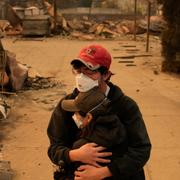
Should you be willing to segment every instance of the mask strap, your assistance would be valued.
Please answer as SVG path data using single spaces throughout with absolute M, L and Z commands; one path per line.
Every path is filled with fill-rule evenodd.
M 93 111 L 102 105 L 107 99 L 107 97 L 105 97 L 102 101 L 102 102 L 97 105 L 89 111 L 86 113 L 89 113 Z

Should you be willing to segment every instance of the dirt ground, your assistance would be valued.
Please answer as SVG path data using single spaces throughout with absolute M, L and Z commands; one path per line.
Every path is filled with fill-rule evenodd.
M 179 117 L 180 113 L 179 109 L 180 105 L 180 79 L 178 75 L 163 73 L 160 71 L 162 58 L 160 40 L 155 37 L 151 37 L 150 44 L 150 51 L 145 54 L 145 39 L 139 37 L 137 42 L 131 40 L 105 41 L 85 41 L 71 40 L 59 38 L 48 38 L 41 41 L 29 40 L 16 40 L 13 38 L 7 38 L 2 40 L 5 48 L 6 49 L 15 53 L 18 61 L 34 68 L 44 77 L 53 77 L 62 84 L 57 87 L 45 89 L 24 91 L 18 92 L 16 96 L 7 97 L 7 101 L 11 104 L 11 110 L 7 120 L 0 122 L 0 143 L 2 147 L 1 152 L 3 160 L 9 160 L 14 173 L 14 180 L 48 180 L 52 179 L 53 168 L 51 163 L 47 156 L 47 149 L 49 144 L 46 131 L 51 114 L 53 109 L 61 97 L 70 92 L 74 87 L 74 78 L 71 72 L 70 62 L 77 54 L 80 48 L 85 45 L 94 43 L 104 45 L 112 54 L 113 60 L 111 69 L 114 74 L 111 81 L 120 86 L 125 93 L 136 100 L 140 107 L 152 142 L 153 148 L 151 156 L 145 168 L 147 180 L 167 180 L 171 179 L 176 180 L 180 180 L 180 145 L 179 141 L 180 137 L 180 124 Z M 147 55 L 144 57 L 139 57 L 128 59 L 116 58 L 124 55 Z M 134 61 L 128 63 L 123 60 Z

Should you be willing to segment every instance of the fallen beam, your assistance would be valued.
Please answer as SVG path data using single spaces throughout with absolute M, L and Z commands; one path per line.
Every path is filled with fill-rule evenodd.
M 118 63 L 134 63 L 134 61 L 118 61 Z
M 136 47 L 136 45 L 122 45 L 122 47 Z
M 127 67 L 132 66 L 136 66 L 136 64 L 126 64 L 126 66 L 129 66 Z
M 129 51 L 127 52 L 132 51 L 134 52 L 139 51 L 139 49 L 126 49 L 126 51 Z
M 124 56 L 120 56 L 112 57 L 115 59 L 132 59 L 136 57 L 149 57 L 153 55 L 148 54 L 144 54 L 142 55 L 130 55 Z
M 0 91 L 0 94 L 11 95 L 17 95 L 17 94 L 12 92 Z

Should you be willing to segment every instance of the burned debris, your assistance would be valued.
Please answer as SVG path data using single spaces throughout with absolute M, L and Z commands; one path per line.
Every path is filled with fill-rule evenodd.
M 0 178 L 3 180 L 12 180 L 13 178 L 13 173 L 14 175 L 12 168 L 11 170 L 11 165 L 10 161 L 8 161 L 0 160 Z M 1 151 L 0 153 L 1 155 Z
M 35 90 L 51 88 L 56 87 L 62 87 L 62 83 L 61 83 L 57 81 L 52 77 L 44 77 L 42 76 L 34 70 L 33 69 L 33 68 L 26 65 L 22 64 L 16 60 L 16 58 L 15 54 L 4 49 L 0 39 L 0 89 L 1 87 L 0 94 L 0 120 L 2 120 L 6 119 L 9 113 L 10 108 L 11 108 L 8 104 L 5 99 L 5 96 L 17 95 L 17 93 L 29 90 Z
M 127 17 L 122 18 L 104 19 L 102 20 L 86 14 L 80 17 L 76 16 L 72 17 L 69 17 L 62 13 L 60 9 L 55 9 L 54 5 L 49 3 L 50 2 L 46 0 L 41 1 L 37 1 L 33 3 L 24 3 L 18 4 L 22 6 L 15 6 L 6 5 L 8 10 L 8 17 L 6 22 L 0 20 L 0 26 L 1 36 L 10 35 L 36 36 L 40 35 L 43 36 L 48 36 L 53 33 L 74 38 L 89 40 L 97 39 L 116 38 L 124 35 L 131 34 L 142 34 L 146 32 L 147 27 L 147 23 L 146 19 L 141 16 L 137 20 L 136 25 L 134 25 L 134 19 Z M 150 29 L 152 32 L 159 33 L 166 28 L 166 24 L 162 16 L 152 16 Z
M 0 72 L 1 76 L 0 83 L 2 91 L 1 92 L 3 95 L 2 90 L 6 95 L 8 91 L 9 92 L 16 92 L 20 90 L 36 89 L 34 90 L 40 89 L 51 88 L 55 86 L 57 86 L 61 83 L 55 81 L 52 77 L 44 77 L 42 76 L 31 67 L 23 64 L 19 62 L 16 60 L 16 56 L 15 54 L 4 49 L 0 40 Z
M 1 87 L 0 96 L 0 120 L 6 119 L 8 115 L 10 108 L 10 107 L 6 101 L 8 99 L 4 97 L 6 96 L 17 95 L 18 93 L 23 92 L 29 90 L 37 90 L 50 88 L 57 87 L 61 87 L 63 86 L 61 82 L 56 81 L 53 77 L 44 77 L 42 76 L 31 67 L 30 67 L 26 65 L 22 64 L 16 60 L 16 58 L 15 54 L 5 50 L 4 49 L 1 42 L 0 44 L 1 46 L 0 55 L 0 83 Z
M 24 85 L 22 89 L 23 90 L 35 90 L 44 89 L 51 88 L 59 86 L 63 86 L 62 85 L 61 83 L 54 80 L 54 78 L 49 77 L 45 78 L 47 77 L 43 77 L 35 76 L 37 77 L 32 78 L 34 77 L 28 77 L 24 83 Z

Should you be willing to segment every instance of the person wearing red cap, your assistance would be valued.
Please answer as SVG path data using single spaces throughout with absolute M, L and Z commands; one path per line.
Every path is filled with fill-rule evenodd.
M 50 142 L 50 145 L 48 149 L 48 155 L 53 163 L 59 166 L 59 170 L 55 172 L 54 178 L 58 180 L 65 179 L 69 179 L 64 173 L 68 170 L 75 174 L 74 180 L 98 180 L 102 179 L 133 180 L 145 180 L 143 167 L 150 157 L 151 145 L 147 131 L 140 111 L 138 106 L 134 100 L 124 94 L 119 87 L 110 82 L 110 78 L 112 74 L 110 70 L 111 61 L 112 61 L 110 53 L 105 48 L 100 45 L 93 44 L 85 47 L 80 51 L 78 56 L 71 61 L 72 71 L 75 76 L 76 83 L 76 87 L 73 92 L 61 100 L 52 114 L 47 131 Z M 73 143 L 79 139 L 79 133 L 80 131 L 72 119 L 73 113 L 62 109 L 61 104 L 64 99 L 75 99 L 80 92 L 86 92 L 96 86 L 98 86 L 99 90 L 104 93 L 109 101 L 109 105 L 106 113 L 110 115 L 115 114 L 124 126 L 127 134 L 126 144 L 124 153 L 115 158 L 108 158 L 111 154 L 110 152 L 106 152 L 105 148 L 95 143 L 88 143 L 77 149 L 72 149 Z M 73 162 L 80 162 L 84 164 L 74 171 L 73 170 Z M 97 163 L 102 163 L 106 166 L 96 167 Z M 119 147 L 113 147 L 118 149 Z

